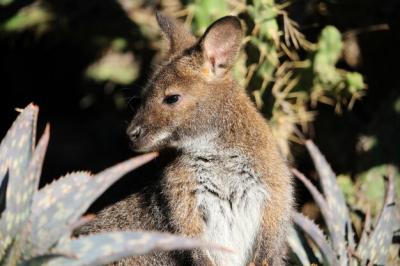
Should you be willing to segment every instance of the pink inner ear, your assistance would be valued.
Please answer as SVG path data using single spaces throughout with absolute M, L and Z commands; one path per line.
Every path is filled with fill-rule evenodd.
M 212 68 L 212 72 L 215 73 L 215 58 L 212 54 L 212 56 L 209 56 L 209 58 Z
M 206 41 L 205 44 L 205 51 L 208 58 L 213 66 L 214 67 L 220 67 L 226 66 L 230 58 L 230 56 L 234 56 L 234 52 L 231 50 L 235 50 L 235 49 L 232 44 L 231 36 L 228 35 L 222 43 L 219 42 L 218 38 L 210 38 L 212 39 Z
M 204 56 L 207 62 L 206 62 L 210 71 L 212 71 L 215 75 L 220 76 L 224 74 L 232 65 L 235 59 L 240 47 L 241 33 L 239 22 L 231 17 L 227 17 L 218 21 L 209 28 L 206 32 L 203 38 L 203 48 Z

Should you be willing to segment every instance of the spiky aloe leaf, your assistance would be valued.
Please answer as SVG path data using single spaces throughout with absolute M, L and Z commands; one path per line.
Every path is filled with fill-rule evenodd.
M 292 172 L 294 175 L 296 177 L 302 182 L 311 194 L 313 198 L 320 208 L 321 212 L 322 212 L 324 217 L 329 218 L 327 222 L 328 223 L 332 224 L 332 218 L 331 213 L 329 209 L 329 207 L 324 197 L 323 196 L 318 190 L 306 177 L 304 177 L 306 176 L 296 169 L 292 169 Z
M 74 209 L 63 208 L 64 201 L 73 200 L 83 197 L 82 193 L 72 193 L 76 191 L 79 192 L 81 188 L 87 186 L 93 176 L 88 172 L 75 172 L 64 176 L 43 188 L 35 195 L 33 205 L 33 211 L 30 220 L 32 230 L 31 237 L 32 241 L 28 245 L 27 249 L 31 251 L 34 256 L 43 254 L 48 248 L 54 244 L 52 239 L 56 238 L 56 236 L 49 236 L 49 228 L 56 227 L 60 227 L 57 223 L 63 220 L 65 215 L 71 215 Z M 65 230 L 65 224 L 62 224 L 63 230 Z
M 53 253 L 55 254 L 46 254 L 44 255 L 31 258 L 20 263 L 20 266 L 40 266 L 44 265 L 50 261 L 56 258 L 61 257 L 71 257 L 67 254 L 59 254 Z
M 385 200 L 384 205 L 376 222 L 375 229 L 369 234 L 369 238 L 363 231 L 363 235 L 357 248 L 357 253 L 363 260 L 362 264 L 364 265 L 368 261 L 374 265 L 386 265 L 388 256 L 389 254 L 389 250 L 394 232 L 395 218 L 395 202 L 394 179 L 393 175 L 389 173 L 387 183 L 387 188 Z
M 297 231 L 292 227 L 290 230 L 287 241 L 291 249 L 303 266 L 304 265 L 311 265 L 311 264 L 308 258 L 307 253 L 304 248 L 301 241 Z
M 294 212 L 292 214 L 293 222 L 307 234 L 317 246 L 328 263 L 328 265 L 339 265 L 339 262 L 336 258 L 336 254 L 327 241 L 323 233 L 315 223 L 300 213 Z
M 47 264 L 48 266 L 63 265 L 75 266 L 86 265 L 102 265 L 113 262 L 125 257 L 140 255 L 156 250 L 168 251 L 178 249 L 207 248 L 215 248 L 227 251 L 226 249 L 208 243 L 200 240 L 177 236 L 166 233 L 148 232 L 115 232 L 113 233 L 104 233 L 87 236 L 61 243 L 54 249 L 60 252 L 73 255 L 73 257 L 61 257 L 53 260 Z
M 30 104 L 25 108 L 17 118 L 1 142 L 0 147 L 0 182 L 1 184 L 7 171 L 9 171 L 10 179 L 12 180 L 9 184 L 11 191 L 15 188 L 12 184 L 18 184 L 18 182 L 22 177 L 21 175 L 27 167 L 32 153 L 35 140 L 36 124 L 38 108 L 32 104 Z M 12 192 L 6 193 L 8 195 Z
M 8 204 L 12 203 L 13 209 L 8 208 L 4 211 L 2 219 L 0 221 L 0 229 L 4 232 L 8 232 L 13 242 L 10 253 L 16 258 L 18 258 L 22 255 L 21 250 L 23 253 L 22 245 L 28 235 L 27 232 L 26 223 L 30 215 L 33 196 L 37 189 L 40 177 L 44 159 L 49 139 L 49 127 L 46 127 L 45 133 L 44 133 L 35 149 L 27 169 L 24 174 L 24 176 L 19 185 L 14 191 L 13 197 L 7 202 Z M 8 231 L 10 227 L 11 223 L 16 230 L 15 233 Z
M 21 183 L 23 183 L 27 168 L 32 155 L 34 142 L 35 142 L 36 122 L 38 112 L 38 108 L 31 104 L 22 111 L 0 144 L 0 185 L 3 181 L 7 172 L 8 174 L 8 183 L 5 194 L 5 209 L 1 215 L 0 224 L 0 257 L 2 256 L 15 235 L 20 228 L 21 224 L 19 214 L 21 199 L 28 195 L 22 196 L 20 189 Z
M 71 174 L 54 182 L 38 192 L 35 196 L 33 206 L 33 210 L 31 222 L 32 230 L 31 236 L 32 242 L 31 244 L 34 254 L 41 254 L 56 244 L 62 236 L 66 235 L 69 237 L 74 225 L 79 218 L 100 195 L 111 185 L 123 175 L 155 158 L 157 154 L 156 152 L 136 157 L 116 165 L 103 171 L 95 176 L 91 176 L 87 173 Z
M 336 181 L 336 176 L 328 163 L 315 144 L 310 140 L 306 140 L 306 148 L 310 154 L 320 178 L 320 183 L 328 205 L 330 214 L 328 217 L 324 217 L 329 229 L 333 247 L 339 257 L 340 257 L 341 265 L 347 265 L 348 260 L 347 245 L 351 248 L 355 248 L 353 236 L 353 232 L 349 215 L 349 211 L 346 204 L 344 196 L 339 187 Z

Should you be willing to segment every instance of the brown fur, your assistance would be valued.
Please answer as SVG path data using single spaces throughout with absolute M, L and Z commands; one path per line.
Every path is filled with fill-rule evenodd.
M 144 100 L 127 133 L 136 132 L 132 138 L 134 149 L 146 152 L 168 147 L 178 150 L 177 156 L 164 171 L 158 183 L 115 204 L 102 211 L 94 222 L 82 228 L 82 233 L 116 230 L 160 230 L 195 237 L 202 237 L 206 220 L 197 206 L 196 197 L 198 186 L 196 179 L 196 169 L 188 166 L 187 161 L 189 154 L 187 146 L 196 147 L 198 139 L 212 132 L 217 132 L 213 140 L 220 151 L 234 149 L 247 158 L 246 164 L 250 165 L 260 183 L 268 192 L 269 196 L 260 212 L 261 220 L 251 257 L 255 264 L 282 265 L 285 254 L 285 244 L 287 231 L 290 226 L 290 214 L 292 206 L 292 193 L 291 176 L 284 160 L 278 150 L 267 123 L 254 106 L 243 90 L 237 86 L 230 72 L 238 52 L 242 33 L 237 18 L 227 17 L 215 22 L 198 41 L 180 25 L 176 22 L 159 14 L 158 20 L 170 44 L 169 56 L 155 72 L 143 94 Z M 149 255 L 126 259 L 118 263 L 122 265 L 215 265 L 212 257 L 204 251 L 196 250 L 188 252 L 160 252 Z M 165 98 L 169 95 L 180 95 L 179 102 L 171 105 L 165 103 Z M 140 126 L 140 135 L 136 130 Z

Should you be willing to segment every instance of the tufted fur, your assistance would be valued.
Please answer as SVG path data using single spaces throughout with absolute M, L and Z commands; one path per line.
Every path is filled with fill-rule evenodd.
M 235 253 L 226 253 L 213 250 L 207 251 L 199 250 L 180 252 L 159 252 L 144 256 L 125 259 L 115 265 L 214 265 L 243 266 L 253 261 L 258 265 L 282 265 L 285 254 L 285 241 L 290 222 L 290 213 L 292 206 L 292 195 L 291 176 L 286 165 L 277 148 L 268 126 L 241 88 L 236 85 L 230 72 L 238 52 L 242 34 L 239 20 L 234 17 L 225 17 L 214 23 L 198 41 L 176 22 L 158 13 L 158 21 L 170 44 L 170 55 L 155 72 L 143 94 L 143 101 L 128 130 L 132 138 L 133 147 L 140 151 L 162 150 L 171 147 L 176 153 L 155 184 L 101 211 L 95 221 L 81 229 L 82 233 L 116 230 L 160 230 L 200 238 L 232 248 Z M 164 100 L 170 95 L 179 95 L 179 102 L 167 105 Z

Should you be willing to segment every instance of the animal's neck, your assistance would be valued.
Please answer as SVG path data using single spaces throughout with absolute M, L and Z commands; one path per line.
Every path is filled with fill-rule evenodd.
M 222 148 L 219 138 L 219 132 L 212 129 L 212 130 L 205 132 L 193 137 L 193 136 L 185 138 L 181 141 L 181 147 L 180 149 L 183 154 L 190 155 L 211 154 L 215 154 L 219 153 Z
M 242 89 L 236 86 L 234 82 L 214 86 L 215 96 L 212 100 L 214 108 L 203 114 L 198 118 L 202 121 L 202 125 L 197 126 L 195 131 L 190 132 L 186 137 L 180 138 L 178 142 L 174 145 L 181 153 L 190 155 L 197 154 L 203 154 L 219 156 L 226 154 L 231 150 L 239 150 L 243 153 L 253 157 L 253 151 L 266 146 L 265 142 L 268 138 L 268 127 L 256 110 Z M 229 87 L 229 90 L 223 89 Z

